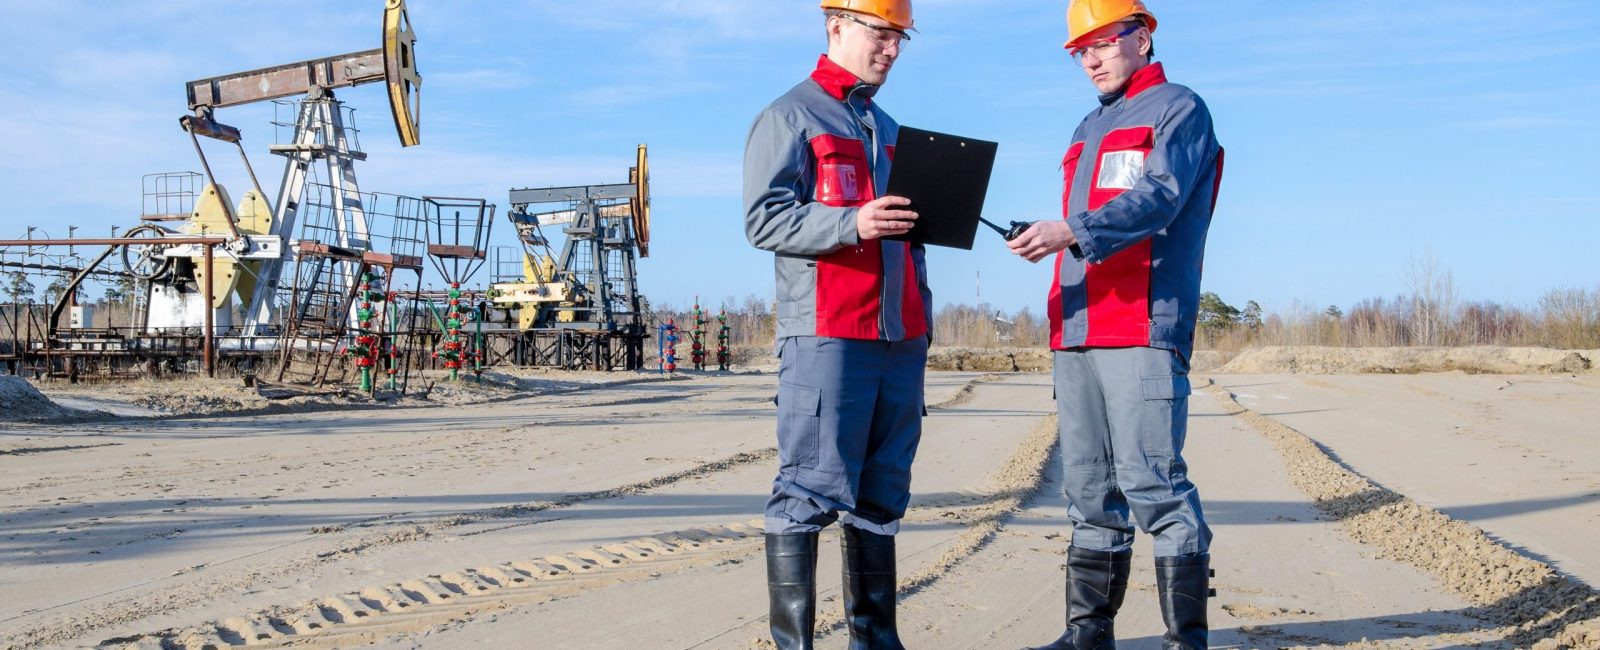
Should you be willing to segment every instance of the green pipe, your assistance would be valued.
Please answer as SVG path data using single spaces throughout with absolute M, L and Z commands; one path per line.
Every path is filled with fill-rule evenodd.
M 475 354 L 473 355 L 475 376 L 477 382 L 481 383 L 481 375 L 483 371 L 483 348 L 485 341 L 483 334 L 483 315 L 480 311 L 475 318 L 476 323 L 475 346 Z
M 436 323 L 440 329 L 442 337 L 448 338 L 448 329 L 441 314 L 431 300 L 425 300 L 430 312 L 434 316 Z M 449 380 L 454 381 L 458 380 L 458 370 L 452 367 Z

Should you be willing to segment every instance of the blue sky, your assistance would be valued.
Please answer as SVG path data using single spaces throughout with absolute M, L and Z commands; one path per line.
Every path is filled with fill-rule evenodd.
M 1155 39 L 1171 80 L 1191 86 L 1208 101 L 1230 158 L 1210 242 L 1204 287 L 1237 304 L 1253 298 L 1270 309 L 1335 304 L 1401 292 L 1405 259 L 1431 250 L 1454 274 L 1465 298 L 1530 303 L 1549 287 L 1597 285 L 1600 178 L 1600 77 L 1592 62 L 1600 46 L 1600 4 L 1587 1 L 1418 1 L 1150 0 L 1162 23 Z M 651 145 L 655 216 L 653 256 L 640 263 L 643 289 L 659 304 L 772 294 L 771 259 L 744 242 L 740 193 L 743 138 L 756 112 L 807 74 L 824 45 L 819 11 L 810 0 L 592 0 L 588 2 L 409 0 L 424 80 L 422 146 L 400 150 L 386 118 L 386 97 L 376 85 L 338 93 L 354 108 L 370 160 L 358 167 L 363 190 L 412 195 L 481 196 L 504 207 L 508 188 L 622 182 L 637 142 Z M 198 169 L 188 138 L 177 128 L 186 80 L 377 47 L 382 0 L 179 1 L 117 2 L 0 0 L 0 143 L 0 237 L 21 236 L 25 224 L 62 237 L 69 222 L 91 236 L 136 223 L 143 173 Z M 916 0 L 917 34 L 878 98 L 901 123 L 999 141 L 1000 156 L 985 212 L 995 219 L 1059 219 L 1060 158 L 1078 121 L 1094 104 L 1094 91 L 1063 52 L 1063 0 Z M 983 300 L 1005 309 L 1042 308 L 1051 270 L 1009 257 L 997 239 L 982 232 L 976 252 L 937 250 L 929 257 L 937 302 L 974 302 L 980 269 Z M 248 151 L 270 194 L 281 172 L 266 106 L 220 110 L 219 120 L 244 128 Z M 227 149 L 209 149 L 236 197 L 248 185 Z M 499 243 L 512 243 L 510 228 L 498 223 Z

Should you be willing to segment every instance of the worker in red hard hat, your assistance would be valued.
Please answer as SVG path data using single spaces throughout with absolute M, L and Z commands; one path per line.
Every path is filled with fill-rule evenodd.
M 902 649 L 895 623 L 896 583 L 895 536 L 910 499 L 911 465 L 920 439 L 924 380 L 932 304 L 922 246 L 882 238 L 907 232 L 916 217 L 905 198 L 880 196 L 887 184 L 899 127 L 875 98 L 907 43 L 913 23 L 910 0 L 823 0 L 828 48 L 809 77 L 763 110 L 750 130 L 743 171 L 747 237 L 754 247 L 774 253 L 778 306 L 777 340 L 780 363 L 777 395 L 779 466 L 765 514 L 771 636 L 779 649 L 812 648 L 815 619 L 817 546 L 821 529 L 839 522 L 843 563 L 843 600 L 852 648 Z
M 1114 648 L 1113 622 L 1127 590 L 1135 525 L 1153 537 L 1158 597 L 1166 627 L 1164 649 L 1206 648 L 1210 532 L 1183 456 L 1190 389 L 1188 370 L 1194 342 L 1204 247 L 1221 178 L 1223 158 L 1206 105 L 1192 90 L 1168 81 L 1162 63 L 1152 63 L 1156 18 L 1140 0 L 1072 0 L 1067 10 L 1068 52 L 1099 92 L 1099 105 L 1079 124 L 1064 157 L 1063 219 L 1037 222 L 1008 244 L 1015 253 L 1033 263 L 1053 255 L 1056 269 L 1048 304 L 1064 478 L 1072 531 L 1066 574 L 1067 625 L 1065 633 L 1045 650 Z

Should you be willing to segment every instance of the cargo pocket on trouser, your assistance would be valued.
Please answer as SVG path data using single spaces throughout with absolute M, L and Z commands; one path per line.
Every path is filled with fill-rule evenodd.
M 1182 362 L 1174 355 L 1167 355 L 1167 361 L 1173 369 L 1172 374 L 1141 376 L 1141 387 L 1150 422 L 1155 424 L 1143 438 L 1145 455 L 1154 473 L 1148 476 L 1151 483 L 1140 488 L 1147 491 L 1135 498 L 1130 494 L 1130 505 L 1144 529 L 1155 536 L 1155 555 L 1160 557 L 1202 552 L 1208 547 L 1211 534 L 1204 521 L 1197 490 L 1187 476 L 1187 466 L 1182 455 L 1187 423 L 1187 402 L 1192 389 L 1189 378 L 1182 370 Z
M 1141 377 L 1141 389 L 1146 413 L 1143 418 L 1146 424 L 1141 435 L 1140 446 L 1152 469 L 1165 473 L 1169 479 L 1181 479 L 1186 470 L 1180 458 L 1186 435 L 1187 415 L 1187 399 L 1191 392 L 1191 385 L 1187 375 L 1175 373 Z
M 820 421 L 821 391 L 816 388 L 792 384 L 780 383 L 778 398 L 778 434 L 780 466 L 784 468 L 796 467 L 805 468 L 814 468 L 818 461 L 818 453 Z
M 1186 398 L 1191 394 L 1191 388 L 1188 377 L 1184 375 L 1169 375 L 1147 376 L 1141 378 L 1143 396 L 1145 400 L 1172 400 Z

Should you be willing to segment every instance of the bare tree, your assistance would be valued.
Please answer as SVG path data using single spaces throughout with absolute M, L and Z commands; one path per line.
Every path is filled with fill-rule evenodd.
M 1428 346 L 1448 345 L 1459 299 L 1459 292 L 1454 281 L 1453 273 L 1442 265 L 1432 250 L 1428 249 L 1420 257 L 1415 255 L 1409 257 L 1403 269 L 1402 279 L 1408 291 L 1411 310 L 1411 332 L 1413 345 Z
M 1592 348 L 1600 344 L 1600 286 L 1592 292 L 1577 288 L 1558 289 L 1549 291 L 1541 297 L 1538 304 L 1543 318 L 1543 339 L 1555 347 L 1569 349 Z

